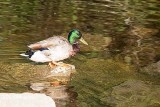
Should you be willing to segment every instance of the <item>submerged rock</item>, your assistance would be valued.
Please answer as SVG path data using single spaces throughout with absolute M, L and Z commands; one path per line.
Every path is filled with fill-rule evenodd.
M 107 103 L 107 105 L 108 105 L 116 107 L 159 107 L 160 105 L 160 91 L 160 86 L 156 85 L 149 84 L 142 81 L 136 80 L 128 80 L 121 84 L 112 88 L 112 89 L 107 91 L 107 93 L 106 97 L 105 97 L 100 100 Z
M 156 62 L 158 63 L 154 63 L 142 68 L 140 71 L 141 72 L 146 73 L 152 75 L 160 75 L 160 61 Z
M 19 94 L 21 93 L 17 94 L 19 93 L 0 93 L 0 106 L 3 107 L 56 107 L 54 100 L 50 97 L 45 95 L 46 94 L 41 94 L 35 93 L 37 94 L 29 93 L 25 93 Z
M 109 48 L 113 56 L 115 53 L 116 57 L 123 61 L 129 63 L 127 64 L 132 64 L 137 66 L 140 67 L 146 66 L 158 60 L 159 60 L 160 47 L 159 49 L 160 44 L 159 39 L 156 35 L 159 35 L 159 31 L 158 29 L 148 28 L 144 26 L 132 25 L 132 26 L 128 28 L 129 29 L 125 31 L 123 35 L 118 35 L 115 37 L 113 39 L 112 43 Z M 128 62 L 128 60 L 129 56 L 130 58 Z

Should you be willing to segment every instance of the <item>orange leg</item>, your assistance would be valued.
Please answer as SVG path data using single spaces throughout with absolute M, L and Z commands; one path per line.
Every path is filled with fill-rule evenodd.
M 50 61 L 48 65 L 52 68 L 56 67 L 57 65 L 51 62 Z
M 62 62 L 56 63 L 58 62 L 49 62 L 49 66 L 52 68 L 56 67 L 57 66 L 66 67 L 70 65 L 68 64 L 66 64 Z

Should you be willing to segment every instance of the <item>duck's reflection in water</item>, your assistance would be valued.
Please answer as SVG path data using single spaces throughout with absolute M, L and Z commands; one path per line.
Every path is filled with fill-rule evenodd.
M 76 98 L 78 95 L 77 93 L 73 91 L 73 87 L 69 87 L 64 85 L 65 86 L 50 87 L 45 89 L 44 92 L 45 93 L 47 93 L 45 94 L 53 98 L 56 103 L 57 107 L 65 107 L 67 106 L 72 107 L 76 107 Z
M 77 93 L 73 91 L 74 86 L 69 86 L 69 84 L 68 84 L 71 80 L 71 78 L 75 71 L 75 66 L 74 69 L 66 69 L 69 71 L 63 72 L 50 72 L 52 73 L 47 76 L 46 75 L 43 81 L 34 83 L 30 83 L 30 88 L 36 92 L 41 93 L 43 93 L 51 97 L 55 102 L 56 103 L 56 107 L 68 107 L 66 106 L 72 107 L 76 107 L 76 98 L 78 95 Z M 56 70 L 55 68 L 54 71 Z
M 49 74 L 45 75 L 42 81 L 41 82 L 39 81 L 34 83 L 30 83 L 30 88 L 34 91 L 39 93 L 43 93 L 51 97 L 55 101 L 56 105 L 56 107 L 68 107 L 66 106 L 72 107 L 76 107 L 76 97 L 78 96 L 76 92 L 73 91 L 73 86 L 69 86 L 69 84 L 68 84 L 71 80 L 71 78 L 76 71 L 75 68 L 75 66 L 73 65 L 67 64 L 70 66 L 64 67 L 66 68 L 62 71 L 57 67 L 50 71 L 51 70 L 48 70 Z
M 74 86 L 73 88 L 73 86 L 61 85 L 57 86 L 53 86 L 49 85 L 49 83 L 47 82 L 43 82 L 45 83 L 32 83 L 30 87 L 36 92 L 41 93 L 43 93 L 51 97 L 55 102 L 57 107 L 65 107 L 67 106 L 72 107 L 76 107 L 76 99 L 78 95 L 77 93 L 73 91 Z

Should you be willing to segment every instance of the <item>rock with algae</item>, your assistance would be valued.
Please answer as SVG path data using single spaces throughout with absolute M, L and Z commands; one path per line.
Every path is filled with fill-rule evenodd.
M 52 82 L 57 81 L 63 82 L 70 81 L 70 78 L 71 74 L 75 71 L 73 71 L 70 69 L 69 68 L 67 72 L 60 72 L 56 73 L 50 72 L 54 70 L 52 69 L 47 65 L 38 65 L 27 63 L 11 63 L 13 64 L 7 63 L 0 63 L 1 75 L 1 80 L 0 85 L 3 86 L 17 85 L 21 85 L 25 86 L 26 84 L 31 83 L 31 88 L 35 89 L 35 90 L 39 91 L 47 86 Z M 14 88 L 13 86 L 11 91 L 13 91 L 13 87 Z M 48 84 L 45 84 L 46 83 Z M 16 88 L 15 89 L 16 91 Z
M 144 26 L 134 25 L 128 29 L 129 30 L 123 33 L 125 34 L 121 35 L 117 35 L 115 39 L 114 37 L 112 43 L 110 46 L 110 51 L 114 54 L 112 55 L 116 54 L 116 58 L 122 59 L 126 62 L 126 58 L 130 57 L 131 60 L 129 62 L 127 61 L 128 64 L 134 64 L 135 65 L 140 67 L 149 65 L 150 64 L 158 60 L 159 60 L 159 56 L 160 50 L 159 45 L 160 47 L 159 37 L 156 35 L 159 35 L 159 31 L 158 29 L 148 28 Z
M 160 61 L 159 61 L 155 63 L 154 63 L 142 68 L 140 71 L 141 72 L 146 73 L 152 75 L 156 76 L 154 75 L 160 76 Z
M 160 91 L 160 86 L 156 85 L 149 84 L 139 80 L 128 80 L 123 83 L 119 85 L 112 88 L 112 90 L 108 90 L 108 95 L 107 93 L 106 97 L 105 97 L 100 100 L 107 103 L 107 105 L 108 105 L 116 107 L 159 107 L 160 105 Z
M 70 64 L 65 64 L 68 66 L 57 66 L 51 70 L 49 75 L 47 76 L 46 77 L 47 80 L 51 81 L 53 79 L 57 79 L 59 81 L 63 82 L 70 81 L 71 75 L 71 74 L 75 73 L 76 69 L 75 71 L 75 66 Z

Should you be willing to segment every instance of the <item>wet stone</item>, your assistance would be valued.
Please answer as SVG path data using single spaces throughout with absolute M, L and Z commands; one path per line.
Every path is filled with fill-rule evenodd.
M 57 66 L 54 68 L 52 68 L 49 75 L 45 77 L 46 79 L 46 80 L 51 82 L 55 80 L 56 78 L 56 80 L 61 82 L 63 84 L 67 84 L 68 82 L 69 81 L 70 81 L 72 74 L 76 72 L 75 67 L 74 65 L 66 64 L 68 65 L 64 67 L 62 66 Z
M 54 74 L 62 73 L 66 73 L 70 71 L 75 70 L 75 66 L 74 65 L 66 64 L 66 66 L 57 66 L 54 68 L 53 69 L 51 72 L 54 76 Z
M 70 75 L 75 72 L 75 68 L 74 65 L 69 65 L 65 70 L 64 68 L 59 71 L 58 70 L 57 68 L 61 68 L 60 67 L 56 67 L 56 69 L 50 68 L 48 65 L 37 64 L 23 63 L 16 63 L 10 64 L 4 63 L 0 63 L 1 66 L 0 67 L 2 73 L 8 72 L 8 73 L 13 77 L 9 79 L 13 79 L 15 81 L 19 82 L 20 84 L 24 83 L 23 84 L 27 83 L 26 84 L 30 81 L 33 83 L 41 81 L 47 81 L 51 82 L 52 80 L 52 82 L 56 80 L 63 81 L 67 79 L 67 82 L 70 78 Z M 54 72 L 55 71 L 57 72 Z
M 125 33 L 125 35 L 118 35 L 115 39 L 114 37 L 111 45 L 109 48 L 113 55 L 116 54 L 116 57 L 119 57 L 120 60 L 124 59 L 123 61 L 127 63 L 135 65 L 139 67 L 147 66 L 148 65 L 158 60 L 159 58 L 159 54 L 160 50 L 159 47 L 160 45 L 159 38 L 154 35 L 157 35 L 158 33 L 158 29 L 156 29 L 148 28 L 144 26 L 132 25 Z M 117 52 L 114 50 L 118 49 L 119 51 Z
M 128 80 L 123 83 L 119 85 L 114 87 L 110 90 L 107 91 L 106 97 L 102 98 L 101 101 L 106 103 L 108 105 L 116 107 L 151 107 L 149 106 L 153 107 L 153 105 L 158 105 L 155 107 L 159 107 L 160 105 L 160 91 L 160 86 L 156 85 L 154 85 L 138 80 Z
M 150 74 L 148 75 L 160 76 L 160 61 L 159 61 L 155 63 L 154 63 L 142 68 L 140 71 L 140 72 Z

